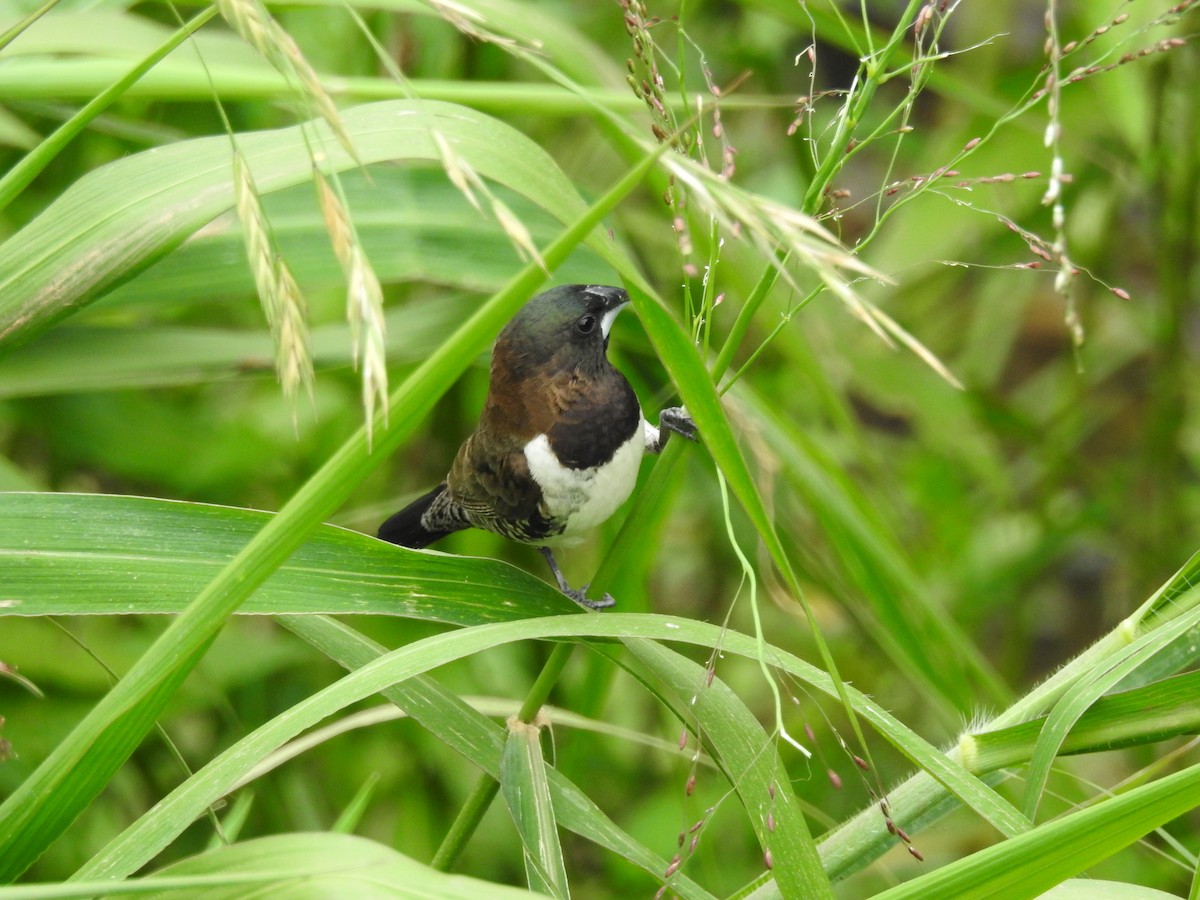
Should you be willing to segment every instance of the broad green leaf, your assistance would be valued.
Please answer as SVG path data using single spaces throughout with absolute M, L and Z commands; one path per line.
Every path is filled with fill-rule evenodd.
M 265 526 L 271 513 L 134 497 L 20 493 L 0 495 L 0 615 L 46 615 L 178 613 Z M 239 609 L 247 614 L 382 612 L 456 624 L 475 624 L 577 610 L 577 606 L 543 581 L 499 561 L 450 556 L 433 551 L 410 551 L 343 528 L 325 525 L 314 531 L 306 542 Z
M 219 884 L 198 885 L 190 890 L 167 890 L 149 895 L 167 900 L 250 900 L 267 896 L 284 900 L 314 900 L 333 897 L 346 900 L 387 897 L 456 900 L 477 900 L 482 896 L 504 898 L 532 897 L 528 891 L 464 876 L 441 873 L 386 846 L 362 837 L 329 832 L 273 835 L 223 847 L 165 867 L 157 878 L 262 874 L 261 882 L 224 887 Z
M 356 234 L 381 281 L 385 283 L 419 281 L 486 293 L 500 288 L 523 264 L 511 242 L 497 223 L 476 208 L 448 181 L 443 170 L 423 164 L 402 166 L 375 165 L 370 172 L 348 171 L 341 175 L 341 185 L 355 225 Z M 253 297 L 254 281 L 246 260 L 244 230 L 232 211 L 215 219 L 165 258 L 107 296 L 97 310 L 130 303 L 155 305 L 209 303 L 224 297 Z M 280 249 L 304 290 L 342 287 L 345 275 L 332 250 L 329 236 L 310 183 L 274 191 L 263 198 L 263 206 Z M 528 229 L 535 243 L 545 245 L 562 229 L 558 218 L 518 192 L 497 185 L 493 192 Z M 585 247 L 572 254 L 556 275 L 563 280 L 585 282 L 611 278 L 611 270 Z
M 0 517 L 0 581 L 15 598 L 36 597 L 41 611 L 102 614 L 113 610 L 108 591 L 125 592 L 144 582 L 151 585 L 138 612 L 183 610 L 190 594 L 170 590 L 205 553 L 229 553 L 259 514 L 207 506 L 137 498 L 33 494 L 11 496 L 4 501 L 15 515 Z M 414 614 L 469 624 L 520 615 L 520 606 L 513 605 L 522 584 L 535 614 L 550 609 L 575 609 L 547 584 L 499 563 L 402 550 L 354 533 L 325 526 L 240 609 L 277 613 L 318 610 L 309 597 L 320 594 L 320 610 L 336 613 Z M 1016 834 L 1028 824 L 993 792 L 866 697 L 850 689 L 855 709 L 917 765 L 933 773 L 930 784 L 943 792 L 948 789 L 1005 833 Z M 677 635 L 673 629 L 661 633 L 678 640 L 693 640 L 754 658 L 759 652 L 754 640 L 705 625 L 704 638 L 690 629 Z M 823 693 L 838 696 L 830 676 L 778 648 L 770 648 L 772 662 Z M 458 586 L 462 578 L 477 578 L 484 570 L 499 582 L 516 584 L 509 602 L 495 605 Z M 430 608 L 417 596 L 409 604 L 397 599 L 406 575 L 391 569 L 411 557 L 431 579 L 413 590 L 439 597 Z M 35 562 L 65 542 L 83 549 L 54 562 Z M 336 563 L 339 548 L 354 574 L 347 578 Z M 892 795 L 897 817 L 905 815 L 904 795 Z M 80 582 L 103 586 L 106 591 L 75 592 Z M 873 806 L 867 824 L 873 829 L 883 828 Z M 834 845 L 822 844 L 822 855 L 829 858 Z M 327 548 L 329 556 L 314 555 L 317 548 Z M 114 537 L 104 537 L 110 519 Z M 437 582 L 439 570 L 447 572 L 444 581 Z
M 207 383 L 225 378 L 265 373 L 273 375 L 274 347 L 269 332 L 205 328 L 161 327 L 81 327 L 62 325 L 0 357 L 0 398 L 22 397 Z M 462 297 L 449 297 L 428 301 L 417 301 L 387 312 L 384 317 L 389 361 L 394 364 L 415 363 L 425 358 L 433 347 L 469 314 L 474 302 Z M 316 369 L 351 366 L 353 345 L 349 325 L 334 324 L 315 327 L 311 333 L 311 348 Z
M 227 136 L 189 140 L 128 157 L 93 171 L 63 193 L 48 209 L 0 246 L 0 348 L 29 337 L 128 279 L 176 247 L 199 228 L 233 206 L 231 147 Z M 584 208 L 573 187 L 546 153 L 515 130 L 487 116 L 462 107 L 430 101 L 395 101 L 365 105 L 344 111 L 343 122 L 365 164 L 389 160 L 441 160 L 434 134 L 440 134 L 475 171 L 520 193 L 564 222 L 580 216 Z M 279 130 L 237 135 L 237 145 L 252 170 L 260 194 L 310 180 L 314 152 L 327 171 L 353 168 L 355 164 L 322 124 L 307 124 Z
M 569 884 L 558 833 L 547 774 L 547 768 L 541 746 L 541 727 L 536 723 L 525 723 L 514 717 L 508 721 L 508 733 L 500 769 L 500 787 L 511 816 L 521 837 L 526 865 L 527 880 L 531 890 L 558 898 L 570 898 Z

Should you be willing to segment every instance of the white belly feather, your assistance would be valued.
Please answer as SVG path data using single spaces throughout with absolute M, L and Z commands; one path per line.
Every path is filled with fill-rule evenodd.
M 550 517 L 566 521 L 566 528 L 559 538 L 569 538 L 594 527 L 610 517 L 629 496 L 634 488 L 645 447 L 645 421 L 640 419 L 635 431 L 627 441 L 618 448 L 609 462 L 592 468 L 578 469 L 563 466 L 554 453 L 545 434 L 540 435 L 527 443 L 524 448 L 530 472 L 541 488 L 545 507 Z

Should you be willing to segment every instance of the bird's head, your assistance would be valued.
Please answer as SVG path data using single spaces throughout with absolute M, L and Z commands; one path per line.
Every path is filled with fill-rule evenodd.
M 494 357 L 508 367 L 528 372 L 573 370 L 596 371 L 606 364 L 605 354 L 612 324 L 618 313 L 630 301 L 627 292 L 619 287 L 577 284 L 558 286 L 531 299 L 502 331 L 497 341 Z

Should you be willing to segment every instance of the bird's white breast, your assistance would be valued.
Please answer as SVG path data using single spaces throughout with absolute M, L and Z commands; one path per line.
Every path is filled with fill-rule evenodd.
M 628 440 L 619 447 L 609 462 L 590 468 L 579 469 L 563 466 L 553 451 L 546 435 L 540 435 L 527 443 L 524 448 L 530 472 L 542 490 L 544 505 L 549 516 L 567 522 L 561 538 L 569 538 L 594 527 L 610 517 L 629 496 L 634 488 L 644 447 L 645 420 L 639 418 L 638 426 Z

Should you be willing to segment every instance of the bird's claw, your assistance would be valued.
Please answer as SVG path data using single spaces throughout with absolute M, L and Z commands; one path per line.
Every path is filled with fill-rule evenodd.
M 615 606 L 615 599 L 606 592 L 601 600 L 593 600 L 587 597 L 586 593 L 590 584 L 580 589 L 575 589 L 570 587 L 558 566 L 549 547 L 543 546 L 538 548 L 539 552 L 546 560 L 561 592 L 566 596 L 585 608 L 592 610 L 599 610 Z
M 666 408 L 661 411 L 659 419 L 659 429 L 674 433 L 690 441 L 696 442 L 698 438 L 698 427 L 684 406 Z
M 615 599 L 606 592 L 601 600 L 592 600 L 586 596 L 587 585 L 580 589 L 564 588 L 561 590 L 566 596 L 585 608 L 592 610 L 599 610 L 609 608 L 615 605 Z

